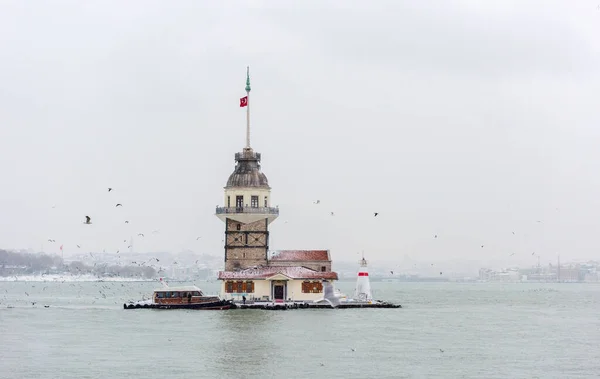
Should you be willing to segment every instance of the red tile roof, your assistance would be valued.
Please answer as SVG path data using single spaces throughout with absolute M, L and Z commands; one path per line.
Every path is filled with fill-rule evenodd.
M 330 261 L 329 252 L 326 250 L 281 250 L 275 252 L 273 256 L 269 259 L 272 261 Z
M 237 279 L 265 279 L 280 274 L 284 275 L 292 279 L 319 279 L 338 280 L 338 275 L 334 272 L 321 272 L 300 266 L 260 266 L 237 271 L 223 271 L 219 272 L 218 279 L 222 280 Z

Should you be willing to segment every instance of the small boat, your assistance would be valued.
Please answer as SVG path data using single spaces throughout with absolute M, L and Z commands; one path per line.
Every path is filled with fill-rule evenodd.
M 223 310 L 237 307 L 232 301 L 220 299 L 218 296 L 205 296 L 199 287 L 193 286 L 169 287 L 165 285 L 163 288 L 154 290 L 152 299 L 138 301 L 127 304 L 123 304 L 124 309 L 148 308 L 161 309 L 187 309 L 210 310 Z

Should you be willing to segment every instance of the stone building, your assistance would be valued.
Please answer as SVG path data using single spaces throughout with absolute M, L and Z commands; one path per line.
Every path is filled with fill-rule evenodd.
M 224 271 L 219 272 L 218 278 L 222 281 L 222 297 L 229 299 L 257 299 L 269 301 L 308 301 L 323 298 L 323 280 L 332 281 L 338 279 L 337 273 L 331 271 L 331 258 L 328 250 L 285 250 L 274 252 L 269 258 L 269 225 L 279 217 L 279 208 L 271 205 L 271 190 L 266 175 L 260 170 L 261 155 L 250 147 L 249 101 L 250 83 L 248 75 L 246 85 L 247 96 L 240 101 L 240 107 L 246 107 L 247 115 L 246 146 L 241 152 L 235 154 L 236 165 L 224 188 L 224 205 L 216 207 L 216 216 L 225 223 Z

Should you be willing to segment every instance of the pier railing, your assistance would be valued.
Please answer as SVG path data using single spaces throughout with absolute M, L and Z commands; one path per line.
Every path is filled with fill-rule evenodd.
M 233 214 L 237 213 L 254 214 L 264 214 L 279 215 L 279 209 L 274 207 L 216 207 L 216 214 Z

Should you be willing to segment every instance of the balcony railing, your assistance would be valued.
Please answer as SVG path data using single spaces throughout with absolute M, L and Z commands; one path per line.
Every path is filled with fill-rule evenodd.
M 238 213 L 249 214 L 264 214 L 279 215 L 279 209 L 275 207 L 220 207 L 216 207 L 216 214 L 234 214 Z
M 237 161 L 241 161 L 248 160 L 255 161 L 253 160 L 260 161 L 261 159 L 261 155 L 262 154 L 253 152 L 247 151 L 244 152 L 235 154 L 235 160 Z

